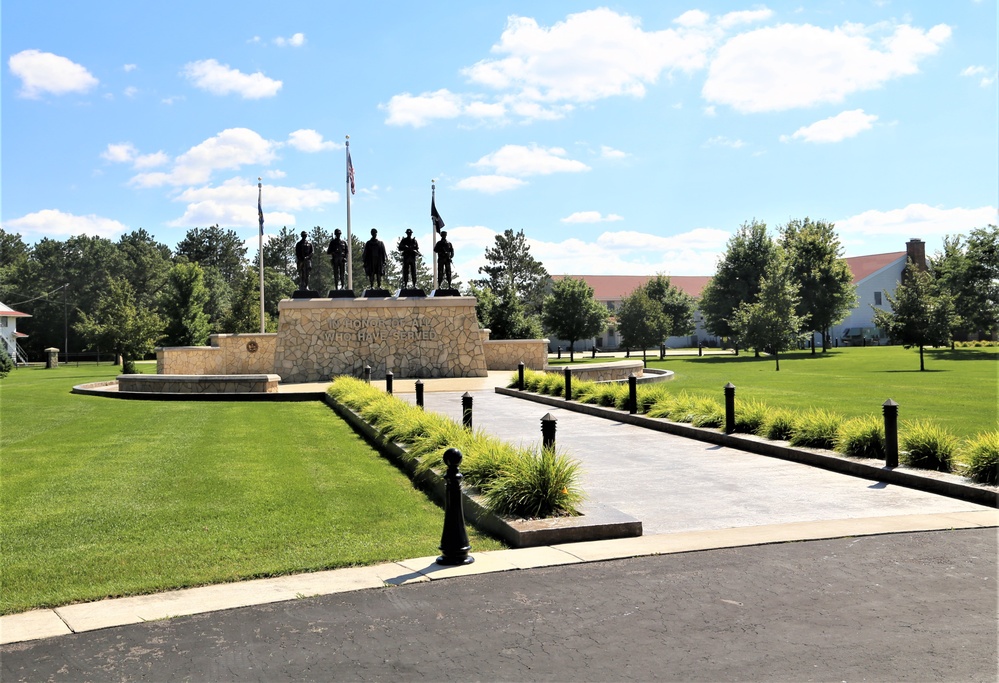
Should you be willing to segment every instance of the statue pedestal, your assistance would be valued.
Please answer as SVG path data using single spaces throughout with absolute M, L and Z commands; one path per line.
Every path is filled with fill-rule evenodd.
M 296 290 L 292 295 L 292 299 L 302 299 L 319 298 L 319 292 L 315 290 Z
M 475 312 L 476 298 L 457 296 L 444 298 L 416 297 L 401 299 L 385 298 L 290 300 L 279 301 L 280 316 L 274 370 L 287 383 L 328 381 L 332 376 L 344 374 L 361 377 L 365 366 L 370 366 L 372 379 L 384 379 L 386 371 L 391 370 L 395 378 L 480 377 L 487 375 L 483 342 L 486 335 L 479 327 Z
M 436 289 L 431 292 L 431 297 L 454 297 L 461 296 L 460 292 L 456 289 L 450 288 L 452 289 Z
M 387 290 L 383 289 L 378 289 L 371 288 L 364 290 L 362 296 L 364 298 L 389 298 L 393 295 Z
M 398 291 L 395 296 L 398 297 L 426 297 L 425 291 L 420 288 L 405 288 Z
M 352 299 L 356 298 L 356 297 L 352 289 L 347 289 L 345 290 L 330 290 L 328 293 L 327 298 L 348 298 Z

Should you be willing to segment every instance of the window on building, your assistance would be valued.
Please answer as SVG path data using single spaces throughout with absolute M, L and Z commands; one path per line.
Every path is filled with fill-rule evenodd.
M 879 306 L 882 305 L 882 292 L 878 291 L 874 291 L 874 303 Z
M 608 301 L 607 303 L 607 307 L 609 311 L 614 311 L 615 309 L 615 305 L 613 301 Z

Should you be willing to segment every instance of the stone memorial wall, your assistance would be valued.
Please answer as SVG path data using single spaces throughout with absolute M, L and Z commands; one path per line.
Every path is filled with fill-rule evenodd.
M 214 334 L 210 336 L 210 346 L 178 347 L 157 348 L 157 374 L 178 375 L 213 375 L 264 374 L 273 373 L 277 336 L 274 332 L 262 334 Z
M 474 297 L 414 297 L 377 299 L 300 299 L 284 300 L 279 303 L 280 320 L 273 369 L 286 383 L 327 381 L 332 376 L 343 374 L 361 376 L 365 366 L 371 366 L 372 379 L 382 379 L 389 369 L 396 378 L 481 377 L 487 374 L 483 343 L 486 334 L 478 327 Z

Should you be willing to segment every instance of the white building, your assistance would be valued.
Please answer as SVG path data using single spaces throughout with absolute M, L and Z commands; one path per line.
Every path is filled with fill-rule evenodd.
M 842 340 L 846 331 L 864 330 L 863 334 L 869 338 L 884 338 L 873 329 L 874 308 L 887 309 L 888 303 L 884 296 L 883 291 L 893 292 L 900 281 L 908 258 L 920 268 L 926 270 L 925 243 L 919 239 L 912 239 L 906 245 L 906 251 L 845 258 L 852 273 L 859 303 L 842 322 L 831 328 L 832 340 Z M 589 350 L 595 346 L 601 349 L 621 349 L 620 335 L 616 327 L 615 313 L 623 300 L 653 276 L 647 275 L 553 275 L 554 280 L 570 277 L 583 280 L 594 290 L 594 299 L 607 306 L 611 316 L 607 328 L 601 336 L 576 342 L 576 351 Z M 714 345 L 719 343 L 719 339 L 705 331 L 702 313 L 694 311 L 695 330 L 693 335 L 669 338 L 666 342 L 669 348 L 696 347 L 699 343 Z M 671 276 L 670 281 L 682 291 L 698 299 L 711 276 Z M 568 350 L 568 342 L 552 338 L 550 345 L 553 350 L 559 345 Z M 815 335 L 816 346 L 821 344 L 821 336 Z
M 17 344 L 17 339 L 27 337 L 26 334 L 18 332 L 16 328 L 16 322 L 19 317 L 32 317 L 28 314 L 14 310 L 0 302 L 0 339 L 9 356 L 17 363 L 26 363 L 27 359 L 20 350 Z

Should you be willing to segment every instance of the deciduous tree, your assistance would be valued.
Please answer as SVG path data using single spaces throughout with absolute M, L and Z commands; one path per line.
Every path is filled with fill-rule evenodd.
M 556 336 L 569 342 L 570 360 L 574 360 L 574 343 L 579 340 L 597 336 L 604 328 L 608 318 L 607 308 L 593 298 L 594 290 L 583 280 L 566 277 L 554 283 L 551 294 L 545 296 L 541 320 L 543 328 Z
M 943 252 L 938 252 L 932 260 L 931 267 L 938 287 L 953 299 L 958 319 L 955 330 L 963 339 L 974 333 L 990 336 L 999 329 L 999 229 L 994 225 L 972 230 L 964 242 L 961 235 L 944 237 Z
M 956 315 L 950 293 L 938 291 L 930 273 L 919 269 L 909 260 L 903 272 L 903 277 L 894 294 L 884 292 L 892 312 L 874 309 L 874 324 L 886 331 L 891 341 L 902 344 L 906 348 L 919 347 L 920 371 L 925 370 L 923 350 L 925 346 L 942 346 L 949 343 L 952 329 L 956 323 Z
M 103 348 L 110 348 L 123 359 L 123 371 L 127 373 L 134 372 L 134 361 L 152 351 L 157 341 L 161 338 L 165 322 L 153 311 L 138 304 L 134 290 L 126 278 L 114 277 L 108 280 L 106 289 L 101 295 L 92 313 L 81 312 L 79 320 L 75 327 L 84 339 Z
M 702 293 L 699 307 L 705 319 L 706 330 L 718 336 L 737 338 L 736 330 L 732 324 L 734 311 L 741 305 L 754 303 L 758 296 L 761 276 L 774 257 L 776 246 L 768 235 L 766 225 L 755 220 L 742 225 L 734 236 L 728 241 L 726 251 L 719 263 L 715 274 Z
M 166 285 L 161 298 L 161 309 L 167 322 L 164 334 L 164 344 L 171 346 L 197 346 L 206 344 L 211 330 L 211 320 L 205 309 L 209 302 L 209 293 L 205 285 L 203 269 L 196 263 L 179 262 L 169 272 Z
M 741 304 L 733 313 L 732 326 L 744 343 L 757 349 L 772 353 L 775 360 L 775 370 L 779 372 L 779 352 L 793 347 L 799 338 L 803 320 L 796 312 L 800 300 L 792 266 L 781 248 L 777 247 L 760 281 L 758 296 L 754 302 Z
M 664 340 L 663 331 L 669 327 L 662 306 L 649 296 L 647 288 L 640 287 L 623 300 L 616 316 L 618 328 L 621 334 L 623 346 L 630 349 L 642 349 L 644 363 L 646 357 L 646 349 L 660 344 Z

